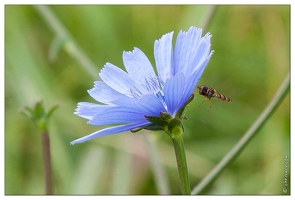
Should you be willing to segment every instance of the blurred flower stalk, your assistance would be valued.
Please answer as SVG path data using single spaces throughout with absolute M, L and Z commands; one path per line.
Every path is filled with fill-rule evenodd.
M 58 105 L 56 105 L 52 107 L 46 112 L 42 101 L 38 101 L 31 109 L 31 107 L 25 106 L 21 111 L 24 115 L 30 118 L 36 125 L 42 135 L 43 157 L 44 167 L 45 189 L 45 194 L 49 195 L 53 193 L 52 190 L 52 181 L 51 168 L 50 143 L 48 127 L 48 122 L 53 113 L 56 109 Z

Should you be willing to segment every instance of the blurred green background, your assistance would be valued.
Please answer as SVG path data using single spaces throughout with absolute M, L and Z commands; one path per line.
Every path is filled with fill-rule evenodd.
M 54 190 L 54 194 L 158 194 L 146 142 L 147 138 L 156 146 L 168 180 L 171 194 L 179 194 L 180 190 L 175 158 L 172 144 L 168 136 L 160 132 L 140 132 L 135 134 L 128 132 L 98 138 L 89 142 L 72 146 L 68 144 L 73 140 L 102 128 L 87 125 L 85 120 L 73 114 L 76 104 L 81 101 L 95 102 L 86 92 L 93 87 L 93 82 L 98 79 L 98 73 L 107 61 L 123 68 L 122 55 L 123 50 L 131 51 L 134 47 L 140 48 L 154 64 L 153 51 L 154 41 L 166 33 L 174 30 L 174 41 L 179 30 L 186 30 L 191 26 L 203 26 L 206 17 L 212 6 L 187 5 L 183 6 L 134 6 L 130 5 L 72 6 L 49 6 L 49 8 L 68 32 L 79 48 L 94 64 L 93 73 L 89 73 L 85 68 L 67 48 L 58 49 L 56 35 L 51 27 L 34 6 L 25 6 L 5 5 L 5 194 L 44 194 L 44 187 L 41 136 L 32 122 L 18 111 L 25 105 L 32 105 L 42 98 L 47 108 L 58 103 L 59 107 L 50 121 L 50 131 Z M 212 108 L 204 120 L 204 116 L 209 108 L 207 101 L 195 112 L 191 111 L 202 102 L 203 97 L 196 95 L 196 99 L 189 106 L 187 110 L 188 119 L 185 123 L 185 141 L 190 179 L 192 188 L 208 173 L 237 142 L 257 118 L 271 99 L 290 70 L 290 6 L 277 6 L 217 6 L 209 24 L 204 31 L 212 34 L 212 48 L 215 52 L 198 84 L 208 84 L 232 99 L 232 103 L 211 99 Z M 284 183 L 285 155 L 290 156 L 290 99 L 289 94 L 261 130 L 242 153 L 203 194 L 283 194 Z

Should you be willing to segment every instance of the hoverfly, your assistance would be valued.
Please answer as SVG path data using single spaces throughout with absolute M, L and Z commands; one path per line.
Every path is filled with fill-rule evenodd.
M 213 98 L 217 98 L 227 102 L 232 102 L 232 100 L 224 95 L 217 92 L 214 88 L 204 85 L 197 87 L 199 90 L 199 94 L 205 97 L 207 99 L 204 99 L 202 103 L 196 108 L 194 110 L 198 109 L 203 103 L 204 101 L 208 99 L 209 100 L 209 104 L 210 108 L 209 109 L 211 108 L 211 104 L 210 100 L 213 96 Z M 205 116 L 206 116 L 209 110 L 208 110 Z
M 199 90 L 199 94 L 203 96 L 209 100 L 213 97 L 216 98 L 220 99 L 227 102 L 232 102 L 232 100 L 224 95 L 217 92 L 214 88 L 204 85 L 201 86 L 196 88 L 200 89 Z

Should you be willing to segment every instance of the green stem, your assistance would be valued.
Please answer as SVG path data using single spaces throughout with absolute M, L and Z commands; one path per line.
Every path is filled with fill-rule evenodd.
M 48 6 L 42 5 L 36 5 L 35 8 L 44 19 L 50 26 L 49 26 L 56 35 L 59 38 L 65 41 L 66 41 L 65 48 L 66 52 L 78 61 L 89 74 L 96 79 L 97 79 L 97 69 L 94 63 L 80 50 L 81 48 L 79 47 L 71 36 L 66 29 L 55 15 Z
M 187 165 L 185 152 L 184 145 L 183 136 L 179 136 L 181 137 L 174 137 L 176 138 L 171 137 L 174 145 L 175 152 L 177 163 L 179 175 L 180 182 L 182 195 L 183 194 L 185 194 L 190 195 L 191 193 L 190 185 L 188 175 L 188 170 Z
M 51 171 L 51 167 L 50 150 L 50 143 L 49 136 L 47 131 L 44 131 L 42 134 L 43 153 L 44 168 L 45 186 L 45 194 L 48 195 L 52 194 L 52 188 Z
M 205 29 L 207 28 L 209 24 L 212 20 L 211 20 L 216 12 L 217 6 L 215 5 L 210 5 L 209 9 L 207 11 L 203 17 L 201 23 L 200 23 L 201 25 L 199 26 L 203 28 L 203 30 L 207 30 Z

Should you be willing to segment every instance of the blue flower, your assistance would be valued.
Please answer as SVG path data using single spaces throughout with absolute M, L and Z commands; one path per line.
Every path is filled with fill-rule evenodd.
M 110 63 L 106 63 L 104 67 L 99 74 L 102 81 L 94 81 L 94 88 L 88 90 L 89 95 L 101 104 L 85 102 L 78 103 L 75 114 L 88 120 L 88 124 L 97 126 L 110 125 L 110 127 L 103 129 L 78 139 L 71 142 L 71 144 L 75 144 L 87 141 L 97 137 L 146 127 L 152 129 L 153 124 L 147 116 L 160 117 L 162 113 L 168 113 L 171 117 L 175 117 L 178 113 L 189 100 L 195 88 L 197 83 L 203 72 L 213 53 L 210 49 L 210 41 L 211 35 L 208 33 L 202 38 L 202 28 L 191 27 L 187 32 L 180 31 L 177 37 L 174 50 L 172 44 L 173 31 L 162 36 L 161 39 L 155 41 L 154 48 L 155 61 L 157 73 L 154 70 L 149 60 L 146 56 L 140 49 L 136 48 L 131 52 L 123 52 L 123 60 L 126 72 Z

